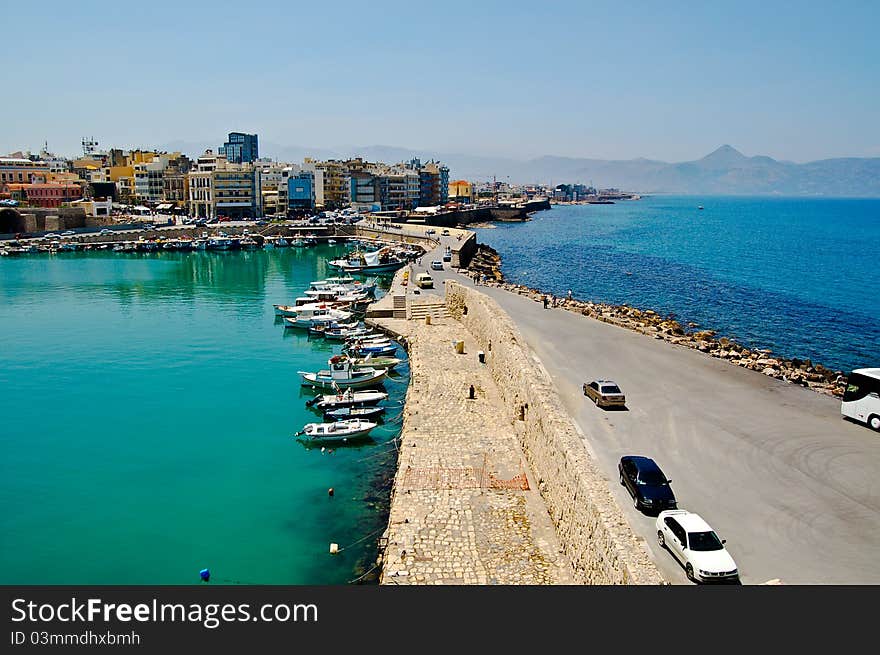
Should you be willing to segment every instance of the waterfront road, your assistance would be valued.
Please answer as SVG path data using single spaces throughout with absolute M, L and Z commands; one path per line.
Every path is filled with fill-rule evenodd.
M 645 539 L 646 547 L 665 578 L 674 584 L 689 584 L 679 563 L 656 543 L 655 519 L 635 510 L 629 495 L 618 483 L 617 463 L 622 455 L 635 454 L 655 458 L 672 482 L 680 507 L 698 513 L 720 534 L 738 565 L 744 585 L 779 580 L 786 584 L 880 584 L 880 434 L 842 419 L 836 399 L 741 368 L 692 350 L 560 309 L 544 309 L 541 303 L 496 287 L 481 285 L 478 289 L 495 299 L 520 328 L 531 350 L 551 376 L 567 410 L 584 436 L 584 446 L 597 462 L 631 527 Z M 439 244 L 411 266 L 412 274 L 428 271 L 435 280 L 435 288 L 422 290 L 419 296 L 443 296 L 446 278 L 472 286 L 471 279 L 444 264 L 444 271 L 430 270 L 430 261 L 441 259 L 445 247 L 457 241 L 457 231 L 447 237 L 435 236 Z M 600 410 L 582 394 L 583 382 L 596 378 L 615 379 L 627 396 L 627 410 Z
M 566 407 L 585 435 L 585 445 L 599 464 L 628 521 L 643 538 L 667 581 L 688 584 L 683 571 L 671 555 L 657 546 L 654 519 L 634 510 L 630 496 L 618 483 L 617 462 L 623 454 L 652 456 L 671 480 L 680 507 L 699 513 L 720 535 L 739 566 L 744 585 L 779 579 L 785 584 L 880 584 L 880 435 L 862 426 L 841 419 L 837 399 L 779 381 L 688 349 L 560 309 L 543 309 L 542 304 L 495 287 L 480 287 L 510 314 L 557 386 Z M 582 395 L 582 383 L 596 377 L 616 380 L 627 396 L 627 411 L 600 410 Z

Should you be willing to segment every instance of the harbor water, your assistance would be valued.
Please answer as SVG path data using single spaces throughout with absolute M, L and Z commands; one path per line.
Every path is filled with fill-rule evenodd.
M 534 214 L 532 222 L 499 224 L 493 229 L 479 229 L 478 240 L 495 248 L 502 257 L 502 270 L 508 280 L 564 297 L 570 288 L 575 298 L 654 310 L 663 315 L 673 314 L 683 325 L 691 321 L 753 348 L 769 348 L 781 356 L 808 359 L 837 370 L 880 365 L 880 295 L 877 291 L 877 258 L 880 251 L 880 199 L 829 199 L 657 196 L 607 205 L 562 205 Z
M 199 570 L 210 568 L 212 583 L 343 584 L 368 571 L 375 561 L 377 537 L 387 521 L 387 483 L 397 457 L 393 442 L 409 373 L 404 363 L 384 386 L 390 395 L 384 425 L 374 430 L 375 443 L 322 450 L 305 446 L 292 438 L 305 423 L 322 419 L 304 404 L 315 392 L 302 388 L 297 370 L 320 370 L 341 345 L 308 338 L 306 330 L 285 330 L 271 304 L 290 303 L 313 281 L 336 274 L 325 263 L 345 251 L 342 245 L 246 252 L 66 253 L 0 259 L 0 387 L 0 448 L 0 584 L 199 584 Z M 339 544 L 340 553 L 329 555 L 330 542 Z

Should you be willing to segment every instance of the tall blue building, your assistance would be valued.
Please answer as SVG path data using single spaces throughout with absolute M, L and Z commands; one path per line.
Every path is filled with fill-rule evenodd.
M 218 154 L 225 156 L 228 162 L 239 163 L 252 163 L 259 157 L 258 148 L 258 138 L 257 134 L 251 134 L 234 132 L 229 134 L 227 142 L 218 148 Z
M 314 174 L 309 171 L 302 171 L 288 178 L 288 206 L 289 210 L 294 212 L 299 211 L 311 210 L 315 208 L 315 193 Z

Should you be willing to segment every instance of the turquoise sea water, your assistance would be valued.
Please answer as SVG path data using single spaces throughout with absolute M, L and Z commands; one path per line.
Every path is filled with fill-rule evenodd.
M 611 205 L 561 206 L 534 214 L 532 221 L 522 224 L 500 224 L 494 229 L 479 229 L 479 240 L 499 250 L 507 279 L 563 296 L 569 288 L 577 298 L 639 307 L 674 314 L 683 323 L 692 321 L 754 347 L 768 347 L 781 356 L 808 358 L 837 370 L 880 365 L 880 292 L 878 288 L 878 255 L 880 251 L 880 199 L 823 199 L 655 196 Z
M 376 444 L 325 451 L 307 449 L 291 437 L 304 423 L 321 418 L 303 405 L 312 394 L 301 388 L 297 371 L 321 369 L 340 346 L 308 339 L 306 332 L 286 330 L 275 320 L 272 303 L 292 302 L 310 282 L 334 274 L 325 264 L 342 246 L 222 253 L 72 253 L 0 259 L 0 450 L 0 584 L 198 584 L 198 570 L 209 566 L 213 581 L 271 584 L 346 583 L 370 567 L 375 558 L 376 536 L 353 543 L 384 526 L 380 486 L 394 467 L 393 443 L 408 370 L 402 367 L 403 380 L 384 385 L 392 396 L 385 426 L 376 430 Z M 334 557 L 328 553 L 330 541 L 346 549 Z

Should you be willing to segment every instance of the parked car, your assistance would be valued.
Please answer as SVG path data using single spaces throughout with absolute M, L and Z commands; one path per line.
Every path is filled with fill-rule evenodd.
M 739 582 L 739 573 L 735 562 L 724 546 L 726 540 L 721 540 L 712 529 L 699 515 L 682 509 L 662 511 L 655 520 L 659 545 L 668 550 L 685 568 L 687 577 L 694 582 L 722 582 L 735 583 Z
M 46 233 L 43 238 L 52 239 L 56 239 L 60 237 L 60 235 L 55 233 Z
M 442 258 L 444 262 L 451 262 L 452 257 L 450 253 L 446 253 Z
M 436 229 L 435 231 L 432 227 L 431 229 L 426 230 L 425 234 L 428 235 L 436 234 Z
M 433 288 L 433 278 L 429 274 L 425 273 L 421 273 L 416 276 L 415 281 L 416 286 L 420 288 Z
M 63 236 L 71 236 L 76 234 L 76 232 L 72 230 L 67 230 L 63 232 L 60 234 Z
M 443 270 L 443 264 L 440 260 L 436 260 L 431 262 L 431 268 L 434 270 Z
M 596 405 L 600 407 L 617 406 L 625 406 L 626 402 L 625 396 L 617 384 L 610 380 L 594 380 L 588 383 L 584 382 L 583 389 L 584 395 L 592 399 Z
M 450 235 L 450 231 L 447 229 L 443 229 L 441 236 L 448 236 Z
M 109 229 L 105 228 L 103 229 L 101 229 L 99 233 L 101 235 L 112 234 L 113 231 Z
M 633 499 L 634 506 L 637 510 L 655 513 L 665 510 L 676 509 L 677 505 L 675 497 L 670 486 L 671 480 L 667 479 L 665 475 L 653 459 L 641 456 L 628 455 L 621 458 L 618 467 L 621 485 L 625 487 Z

